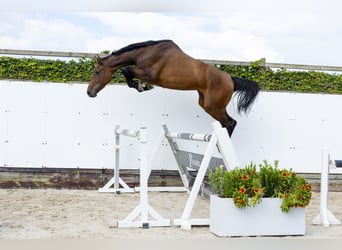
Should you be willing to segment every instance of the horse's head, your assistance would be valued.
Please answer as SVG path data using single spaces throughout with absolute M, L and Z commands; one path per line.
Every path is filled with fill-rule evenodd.
M 114 68 L 109 65 L 101 58 L 98 55 L 95 57 L 97 62 L 95 66 L 95 70 L 91 80 L 88 86 L 87 93 L 89 97 L 96 97 L 97 93 L 105 87 L 110 81 L 114 72 Z

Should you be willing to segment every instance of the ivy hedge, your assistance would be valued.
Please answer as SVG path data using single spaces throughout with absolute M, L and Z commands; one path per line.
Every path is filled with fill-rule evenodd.
M 342 74 L 329 73 L 316 71 L 294 71 L 282 69 L 276 70 L 267 67 L 263 67 L 263 60 L 253 62 L 250 66 L 215 65 L 215 66 L 233 75 L 250 79 L 257 81 L 261 86 L 263 90 L 274 91 L 286 91 L 306 93 L 319 93 L 342 94 Z M 39 81 L 60 82 L 82 82 L 86 83 L 90 80 L 94 70 L 94 59 L 83 59 L 65 61 L 63 60 L 52 60 L 28 58 L 0 57 L 0 79 L 27 80 L 41 82 Z M 113 76 L 112 82 L 124 83 L 125 79 L 119 70 Z

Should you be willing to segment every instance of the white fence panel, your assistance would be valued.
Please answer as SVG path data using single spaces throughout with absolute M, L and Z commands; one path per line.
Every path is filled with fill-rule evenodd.
M 143 126 L 148 127 L 148 152 L 152 154 L 162 130 L 162 123 L 166 123 L 171 131 L 201 133 L 210 133 L 213 119 L 198 106 L 196 91 L 180 91 L 158 88 L 142 93 L 124 86 L 112 85 L 108 86 L 95 98 L 89 98 L 86 94 L 87 84 L 38 83 L 9 81 L 0 81 L 0 166 L 31 167 L 51 167 L 114 168 L 114 127 L 119 124 L 122 128 L 137 129 Z M 248 116 L 236 114 L 235 99 L 228 108 L 229 113 L 238 121 L 232 140 L 242 165 L 252 162 L 260 163 L 264 160 L 280 160 L 280 167 L 288 167 L 300 172 L 320 172 L 320 152 L 323 147 L 329 147 L 335 159 L 342 159 L 342 146 L 340 107 L 342 107 L 342 95 L 300 94 L 272 92 L 262 92 Z M 136 140 L 123 140 L 121 144 L 121 168 L 135 168 L 139 165 L 138 144 Z M 199 142 L 179 141 L 179 145 L 183 149 L 197 153 L 202 153 L 207 145 Z M 159 169 L 169 169 L 174 165 L 165 149 L 161 149 Z M 341 172 L 341 170 L 333 170 L 330 172 Z
M 342 105 L 342 96 L 312 94 L 276 93 L 270 92 L 262 92 L 248 117 L 239 117 L 239 123 L 232 139 L 242 163 L 247 165 L 248 161 L 261 162 L 265 159 L 271 162 L 274 160 L 279 160 L 282 167 L 290 167 L 297 171 L 304 172 L 320 172 L 320 153 L 322 148 L 327 146 L 337 149 L 342 148 L 341 140 L 337 139 L 342 135 L 336 137 L 338 120 L 331 110 L 332 109 L 331 102 L 337 102 L 333 105 Z M 335 139 L 331 135 L 335 134 Z M 342 158 L 342 151 L 340 155 Z
M 45 101 L 44 102 L 46 118 L 45 119 L 46 133 L 45 131 L 44 164 L 45 167 L 75 167 L 77 158 L 76 153 L 76 143 L 77 143 L 75 135 L 76 127 L 77 114 L 76 110 L 77 102 L 74 98 L 73 91 L 73 86 L 65 84 L 46 83 Z
M 7 142 L 7 159 L 6 166 L 27 167 L 42 167 L 42 162 L 44 141 L 43 139 L 45 127 L 44 122 L 43 105 L 44 87 L 39 83 L 22 82 L 24 83 L 11 83 L 9 87 L 7 103 Z
M 7 82 L 2 82 L 0 85 L 0 166 L 5 166 L 7 163 L 7 156 L 8 138 L 8 134 L 7 130 L 8 126 L 8 115 L 9 111 L 8 108 L 9 88 L 9 83 Z

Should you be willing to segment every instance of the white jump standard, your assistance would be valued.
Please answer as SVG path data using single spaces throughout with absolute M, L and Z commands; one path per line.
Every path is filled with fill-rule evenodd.
M 176 139 L 198 141 L 209 142 L 207 147 L 202 160 L 195 180 L 190 193 L 181 218 L 173 221 L 174 225 L 182 226 L 180 227 L 186 230 L 190 230 L 192 225 L 209 225 L 209 218 L 198 218 L 194 219 L 190 218 L 192 210 L 194 206 L 195 201 L 197 197 L 214 151 L 217 146 L 220 153 L 225 166 L 228 170 L 229 169 L 239 166 L 239 162 L 234 148 L 230 138 L 225 127 L 223 129 L 219 122 L 212 123 L 213 132 L 211 135 L 205 134 L 197 134 L 185 133 L 169 132 L 164 125 L 165 136 L 169 141 L 170 146 L 172 150 L 177 161 L 176 149 L 170 145 L 174 145 L 174 142 L 169 140 Z M 178 167 L 181 169 L 181 166 Z
M 140 162 L 140 202 L 134 210 L 123 220 L 118 222 L 118 228 L 122 228 L 139 227 L 148 228 L 151 226 L 170 226 L 170 219 L 165 219 L 161 216 L 149 205 L 148 200 L 148 177 L 147 154 L 147 128 L 141 128 L 139 130 L 116 129 L 117 134 L 131 137 L 135 138 L 139 140 Z M 149 214 L 153 218 L 149 220 Z
M 321 178 L 320 201 L 320 214 L 311 222 L 314 224 L 323 224 L 324 227 L 328 227 L 331 224 L 341 224 L 341 222 L 329 211 L 328 206 L 328 199 L 329 177 L 329 169 L 331 168 L 342 167 L 342 161 L 340 160 L 332 160 L 330 156 L 330 154 L 327 148 L 322 149 L 322 160 L 321 165 L 322 163 Z
M 133 137 L 137 137 L 137 135 L 139 131 L 137 130 L 130 130 L 120 129 L 120 125 L 117 125 L 114 130 L 115 134 L 115 158 L 114 175 L 112 179 L 108 181 L 108 182 L 104 187 L 100 188 L 99 187 L 99 192 L 113 192 L 117 194 L 120 194 L 121 192 L 128 193 L 132 193 L 135 191 L 134 188 L 130 188 L 120 177 L 119 173 L 120 171 L 119 167 L 120 163 L 120 157 L 119 159 L 120 151 L 120 135 L 124 135 Z M 120 189 L 120 185 L 122 186 Z M 114 188 L 111 187 L 114 186 Z

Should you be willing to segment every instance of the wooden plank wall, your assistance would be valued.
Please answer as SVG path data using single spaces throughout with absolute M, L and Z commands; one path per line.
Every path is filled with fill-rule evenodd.
M 113 170 L 105 169 L 82 169 L 50 168 L 16 168 L 0 167 L 0 188 L 44 188 L 67 189 L 97 189 L 104 186 L 113 176 Z M 182 182 L 177 171 L 169 170 L 153 170 L 149 179 L 149 186 L 183 186 Z M 139 186 L 139 170 L 120 170 L 120 176 L 130 187 Z
M 33 189 L 38 188 L 69 189 L 79 189 L 94 190 L 103 187 L 113 176 L 113 170 L 107 169 L 77 169 L 55 168 L 18 168 L 14 167 L 10 168 L 6 167 L 0 167 L 0 188 L 8 189 L 17 188 Z M 184 186 L 177 170 L 153 170 L 149 179 L 148 185 L 151 187 L 162 186 Z M 139 170 L 128 169 L 120 170 L 120 177 L 131 187 L 139 186 Z M 342 176 L 339 174 L 330 174 L 329 179 L 329 191 L 342 191 Z M 320 174 L 309 174 L 301 173 L 313 186 L 314 191 L 320 191 Z M 208 189 L 208 181 L 207 178 L 204 182 L 206 188 Z

